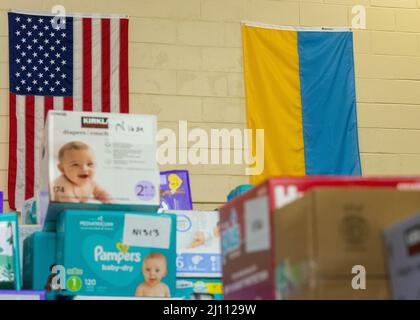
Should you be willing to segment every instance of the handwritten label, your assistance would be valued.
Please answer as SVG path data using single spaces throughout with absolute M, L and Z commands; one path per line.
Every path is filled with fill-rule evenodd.
M 126 214 L 125 219 L 123 238 L 123 243 L 130 246 L 150 248 L 168 249 L 170 245 L 171 225 L 171 219 L 167 217 L 149 216 L 130 214 Z
M 149 145 L 155 142 L 154 131 L 153 118 L 144 117 L 144 118 L 135 117 L 131 118 L 127 117 L 114 117 L 109 119 L 109 125 L 110 135 L 112 142 L 130 143 L 135 141 L 136 145 L 137 144 Z

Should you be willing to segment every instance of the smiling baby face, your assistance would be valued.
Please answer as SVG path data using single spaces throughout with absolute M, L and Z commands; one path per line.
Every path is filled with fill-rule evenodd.
M 58 168 L 66 178 L 76 185 L 81 186 L 92 182 L 92 180 L 95 174 L 95 159 L 92 151 L 89 146 L 81 142 L 71 142 L 61 147 L 59 154 L 59 161 Z

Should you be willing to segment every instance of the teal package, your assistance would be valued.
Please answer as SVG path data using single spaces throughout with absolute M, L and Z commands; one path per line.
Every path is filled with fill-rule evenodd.
M 56 234 L 52 232 L 46 232 L 38 231 L 26 238 L 23 244 L 23 288 L 29 290 L 44 290 L 49 279 L 51 267 L 55 264 L 56 240 Z
M 229 193 L 227 197 L 227 201 L 229 202 L 231 201 L 238 196 L 243 193 L 254 187 L 254 185 L 250 184 L 243 184 L 245 185 L 240 185 L 238 186 Z
M 223 300 L 222 280 L 214 278 L 215 279 L 184 278 L 178 278 L 176 283 L 177 289 L 177 296 L 185 299 L 186 300 Z
M 97 211 L 67 210 L 59 215 L 57 222 L 57 264 L 64 267 L 65 277 L 61 282 L 66 284 L 60 294 L 67 295 L 72 295 L 160 297 L 170 297 L 176 294 L 176 215 L 166 214 L 127 212 Z
M 6 213 L 1 215 L 0 216 L 0 289 L 5 290 L 21 290 L 21 277 L 20 266 L 19 247 L 18 224 L 17 213 Z

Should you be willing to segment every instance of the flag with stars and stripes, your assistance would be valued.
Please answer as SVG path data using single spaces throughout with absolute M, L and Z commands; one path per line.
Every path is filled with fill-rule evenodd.
M 9 107 L 10 111 L 9 140 L 8 198 L 10 208 L 21 210 L 24 200 L 33 197 L 39 186 L 39 151 L 41 144 L 43 127 L 48 110 L 69 110 L 101 112 L 115 112 L 128 113 L 128 19 L 121 17 L 87 17 L 77 16 L 55 17 L 51 15 L 44 15 L 9 12 L 9 68 L 10 82 Z

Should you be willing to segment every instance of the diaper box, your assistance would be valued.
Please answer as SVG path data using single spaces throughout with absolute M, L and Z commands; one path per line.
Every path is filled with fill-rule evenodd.
M 23 269 L 23 264 L 24 258 L 23 260 L 24 246 L 24 241 L 34 233 L 42 230 L 42 226 L 40 225 L 24 225 L 20 224 L 18 228 L 19 236 L 19 245 L 20 261 L 21 273 L 23 273 L 24 267 Z
M 410 190 L 396 190 L 392 188 L 357 187 L 350 186 L 343 188 L 331 187 L 313 188 L 298 199 L 280 208 L 275 208 L 270 192 L 253 195 L 254 189 L 228 203 L 220 209 L 222 236 L 222 257 L 224 299 L 298 299 L 302 298 L 315 299 L 331 298 L 350 299 L 373 299 L 391 296 L 387 284 L 387 273 L 383 233 L 385 229 L 401 219 L 420 211 L 420 191 Z M 366 290 L 353 289 L 352 280 L 355 276 L 353 267 L 362 266 L 366 272 Z
M 9 300 L 7 301 L 16 300 L 46 300 L 46 296 L 45 291 L 22 290 L 21 290 L 0 290 L 0 300 Z
M 136 115 L 104 113 L 49 111 L 44 132 L 41 159 L 41 189 L 39 194 L 42 222 L 46 230 L 54 229 L 54 223 L 59 212 L 64 209 L 115 210 L 153 212 L 159 208 L 159 170 L 156 158 L 156 132 L 157 120 L 155 115 Z
M 23 288 L 30 290 L 44 290 L 48 283 L 52 267 L 56 261 L 56 233 L 52 232 L 47 232 L 37 231 L 26 238 L 23 244 Z
M 159 297 L 175 297 L 176 289 L 176 216 L 169 214 L 143 213 L 129 212 L 66 210 L 59 215 L 57 226 L 57 263 L 64 267 L 66 279 L 62 282 L 67 285 L 60 293 L 64 295 L 94 296 Z
M 178 278 L 176 282 L 177 290 L 177 295 L 182 298 L 186 300 L 223 300 L 222 282 L 220 278 L 210 279 L 205 278 L 201 279 L 193 278 Z
M 387 263 L 393 298 L 397 300 L 420 300 L 420 214 L 417 213 L 406 219 L 397 223 L 385 230 L 384 234 L 387 259 Z
M 388 176 L 384 177 L 378 176 L 367 177 L 353 176 L 308 176 L 304 177 L 274 177 L 269 179 L 248 191 L 244 194 L 238 194 L 230 201 L 235 202 L 233 206 L 242 202 L 244 197 L 255 197 L 259 195 L 267 195 L 269 198 L 270 210 L 277 209 L 303 196 L 304 193 L 315 187 L 349 187 L 353 186 L 366 187 L 385 187 L 404 190 L 420 189 L 420 176 Z
M 0 215 L 0 290 L 21 290 L 21 279 L 20 267 L 19 246 L 18 223 L 18 217 L 16 213 L 7 213 Z
M 184 170 L 175 170 L 173 171 L 165 171 L 160 173 L 160 208 L 167 210 L 193 210 L 191 192 L 189 179 L 189 175 L 188 171 Z
M 220 278 L 222 273 L 221 264 L 221 244 L 219 215 L 219 211 L 173 211 L 169 210 L 163 212 L 174 213 L 177 218 L 177 258 L 176 262 L 177 268 L 177 276 L 179 277 Z

